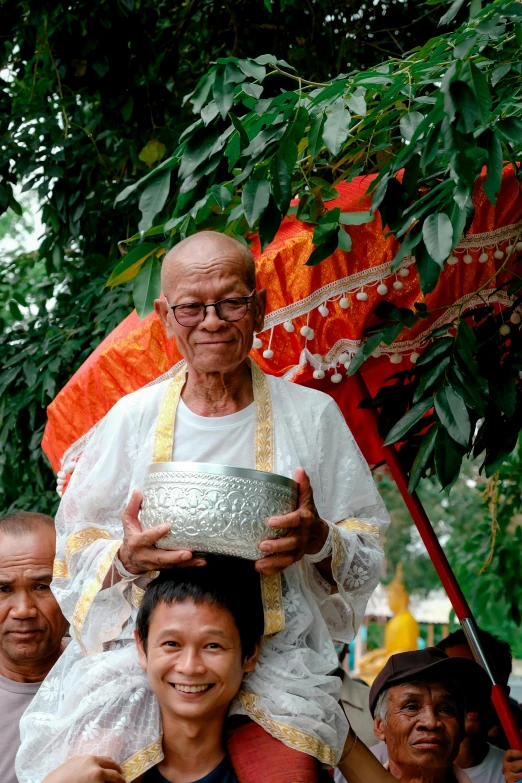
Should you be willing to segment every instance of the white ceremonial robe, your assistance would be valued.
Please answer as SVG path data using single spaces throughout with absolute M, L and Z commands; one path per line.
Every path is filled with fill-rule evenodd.
M 70 625 L 73 640 L 48 676 L 21 722 L 22 745 L 17 757 L 16 771 L 20 783 L 38 783 L 72 755 L 108 755 L 123 766 L 126 780 L 131 781 L 162 759 L 159 706 L 138 663 L 133 636 L 135 619 L 147 577 L 125 578 L 102 590 L 122 540 L 121 513 L 134 489 L 142 487 L 147 466 L 153 461 L 155 436 L 162 402 L 171 380 L 155 383 L 121 399 L 99 425 L 85 447 L 57 513 L 57 554 L 52 588 Z M 332 568 L 339 592 L 332 594 L 314 565 L 303 559 L 281 573 L 285 628 L 265 638 L 255 671 L 247 675 L 231 713 L 247 714 L 285 744 L 315 756 L 326 765 L 334 766 L 346 739 L 346 721 L 338 704 L 341 680 L 331 675 L 338 663 L 332 639 L 350 643 L 362 621 L 367 602 L 380 578 L 383 555 L 379 539 L 389 520 L 368 468 L 334 400 L 322 393 L 266 375 L 254 366 L 272 400 L 273 470 L 290 478 L 299 465 L 309 474 L 318 513 L 331 524 L 333 547 Z

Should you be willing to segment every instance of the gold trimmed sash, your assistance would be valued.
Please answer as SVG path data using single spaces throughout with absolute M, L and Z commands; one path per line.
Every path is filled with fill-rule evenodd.
M 252 375 L 253 391 L 256 414 L 255 427 L 255 465 L 257 470 L 274 473 L 274 432 L 272 402 L 267 377 L 254 362 L 250 362 Z M 156 427 L 153 455 L 153 462 L 171 462 L 173 453 L 175 422 L 178 404 L 185 381 L 186 364 L 171 381 L 166 391 L 161 405 Z M 282 592 L 281 575 L 277 573 L 272 575 L 261 575 L 261 588 L 264 611 L 264 634 L 270 635 L 284 629 L 285 621 Z

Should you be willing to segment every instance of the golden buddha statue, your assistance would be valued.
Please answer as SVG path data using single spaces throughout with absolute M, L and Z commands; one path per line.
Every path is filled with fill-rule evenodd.
M 358 664 L 359 676 L 366 682 L 371 685 L 392 654 L 407 651 L 416 650 L 418 645 L 419 629 L 417 622 L 409 610 L 409 596 L 402 581 L 403 575 L 403 565 L 399 562 L 393 579 L 387 587 L 388 606 L 394 614 L 386 624 L 385 629 L 385 647 L 371 651 L 360 658 Z

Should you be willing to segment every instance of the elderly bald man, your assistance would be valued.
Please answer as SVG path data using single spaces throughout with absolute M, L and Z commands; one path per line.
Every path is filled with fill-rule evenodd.
M 322 393 L 264 375 L 249 357 L 254 335 L 263 328 L 267 292 L 256 289 L 254 258 L 244 245 L 224 235 L 204 231 L 179 243 L 164 259 L 162 273 L 163 297 L 154 304 L 169 338 L 175 339 L 186 363 L 170 377 L 121 399 L 101 423 L 83 453 L 58 512 L 58 559 L 53 588 L 67 617 L 71 618 L 74 640 L 60 664 L 55 699 L 44 704 L 39 700 L 25 720 L 25 736 L 19 766 L 20 783 L 32 783 L 74 754 L 108 755 L 136 775 L 157 763 L 161 749 L 159 709 L 137 662 L 132 637 L 137 608 L 151 571 L 185 565 L 205 565 L 205 561 L 186 550 L 166 551 L 153 546 L 167 532 L 167 525 L 143 532 L 138 517 L 145 471 L 152 461 L 191 461 L 232 465 L 294 475 L 300 486 L 297 511 L 269 522 L 288 531 L 283 538 L 259 545 L 267 556 L 256 563 L 262 582 L 265 616 L 265 641 L 256 669 L 248 675 L 231 712 L 248 716 L 291 748 L 302 751 L 328 765 L 334 765 L 346 739 L 347 725 L 338 703 L 340 681 L 331 675 L 338 663 L 331 637 L 349 643 L 362 619 L 367 600 L 378 581 L 382 559 L 378 532 L 386 523 L 386 513 L 368 469 L 334 401 Z M 276 782 L 278 770 L 267 776 Z

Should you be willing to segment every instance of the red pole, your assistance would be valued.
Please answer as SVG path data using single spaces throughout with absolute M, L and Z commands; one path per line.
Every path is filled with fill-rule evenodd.
M 494 667 L 490 661 L 480 641 L 479 630 L 470 608 L 459 585 L 417 493 L 408 494 L 408 480 L 394 446 L 384 446 L 377 429 L 377 415 L 375 409 L 366 409 L 368 421 L 381 445 L 384 457 L 428 552 L 462 627 L 474 656 L 487 672 L 492 682 L 492 700 L 509 743 L 512 749 L 522 750 L 522 736 L 510 707 L 506 689 L 498 680 Z M 357 372 L 352 378 L 352 382 L 357 386 L 357 391 L 361 398 L 371 397 L 361 373 Z

